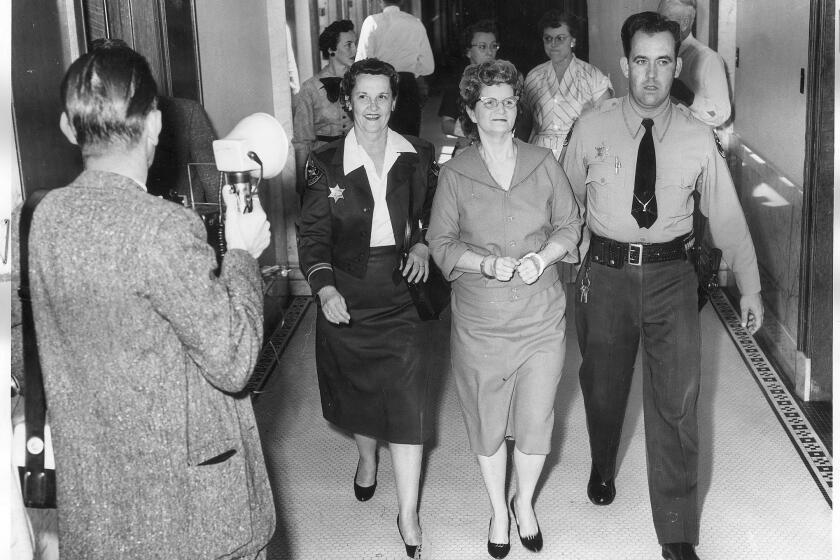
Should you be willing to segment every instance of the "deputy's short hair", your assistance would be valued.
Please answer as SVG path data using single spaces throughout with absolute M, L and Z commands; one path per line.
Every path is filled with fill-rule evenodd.
M 675 45 L 675 57 L 678 54 L 680 45 L 680 28 L 679 23 L 669 20 L 656 12 L 646 11 L 629 16 L 622 25 L 621 32 L 622 43 L 625 57 L 629 57 L 631 47 L 632 39 L 638 31 L 650 35 L 664 32 L 669 33 L 674 37 Z
M 64 109 L 77 141 L 84 154 L 103 151 L 109 147 L 119 145 L 131 147 L 142 138 L 147 115 L 156 108 L 157 87 L 146 59 L 121 41 L 110 43 L 93 44 L 90 51 L 73 62 L 65 75 L 61 85 L 61 96 Z

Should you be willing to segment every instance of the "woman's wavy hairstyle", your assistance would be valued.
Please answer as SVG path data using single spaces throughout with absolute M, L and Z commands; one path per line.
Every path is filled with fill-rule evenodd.
M 350 97 L 355 86 L 358 76 L 362 74 L 373 75 L 382 75 L 388 77 L 393 97 L 395 101 L 398 91 L 399 75 L 392 65 L 388 63 L 375 58 L 367 58 L 354 62 L 345 73 L 341 81 L 340 90 L 340 102 L 344 110 L 348 113 L 352 113 L 352 107 L 350 101 Z
M 120 40 L 100 40 L 93 43 L 89 52 L 83 55 L 71 64 L 61 84 L 61 97 L 65 112 L 84 156 L 95 155 L 115 145 L 132 146 L 142 138 L 147 116 L 157 105 L 157 86 L 146 59 Z
M 517 107 L 517 122 L 522 112 L 522 94 L 524 86 L 523 76 L 510 61 L 503 60 L 494 60 L 475 65 L 470 65 L 465 69 L 459 84 L 460 97 L 459 102 L 462 128 L 466 136 L 474 141 L 479 139 L 477 125 L 468 117 L 467 108 L 474 110 L 476 104 L 480 99 L 482 87 L 504 84 L 508 84 L 513 88 L 514 94 L 520 98 Z
M 352 21 L 348 20 L 338 20 L 333 22 L 328 26 L 324 30 L 319 36 L 318 43 L 320 51 L 324 58 L 329 59 L 331 55 L 330 51 L 333 51 L 337 49 L 340 34 L 344 32 L 349 32 L 354 30 L 354 25 Z

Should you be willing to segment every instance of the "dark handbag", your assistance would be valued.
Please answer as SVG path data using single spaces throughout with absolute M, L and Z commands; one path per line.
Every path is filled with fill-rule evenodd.
M 709 299 L 711 295 L 719 286 L 719 271 L 722 258 L 721 250 L 712 246 L 706 239 L 706 228 L 707 218 L 703 216 L 699 208 L 699 197 L 695 195 L 695 206 L 693 219 L 695 236 L 695 244 L 687 253 L 694 267 L 698 281 L 698 310 L 702 309 Z
M 451 293 L 449 282 L 445 278 L 437 265 L 429 258 L 429 276 L 425 282 L 409 282 L 407 278 L 403 276 L 420 319 L 424 321 L 437 320 L 444 309 L 449 305 Z M 413 190 L 409 184 L 409 205 L 405 228 L 405 234 L 398 267 L 400 272 L 407 262 L 413 230 L 412 224 L 413 208 Z
M 36 206 L 48 191 L 33 192 L 23 205 L 20 218 L 20 278 L 18 294 L 21 301 L 24 380 L 24 396 L 26 440 L 25 466 L 18 468 L 24 505 L 30 508 L 56 508 L 56 487 L 55 470 L 45 468 L 45 444 L 46 402 L 36 339 L 29 286 L 28 255 L 28 241 L 32 217 Z

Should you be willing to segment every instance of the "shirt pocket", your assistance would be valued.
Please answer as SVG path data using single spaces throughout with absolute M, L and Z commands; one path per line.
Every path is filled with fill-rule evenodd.
M 622 166 L 616 165 L 614 161 L 607 160 L 591 162 L 588 166 L 586 179 L 588 204 L 600 206 L 611 200 L 616 203 L 625 198 L 620 189 L 624 186 L 626 174 Z
M 694 183 L 690 179 L 690 173 L 684 168 L 671 165 L 658 165 L 657 170 L 657 205 L 659 215 L 675 218 L 684 218 L 686 214 L 691 214 L 693 210 L 693 201 L 691 197 L 694 189 Z
M 622 184 L 624 176 L 624 170 L 611 161 L 596 161 L 588 164 L 586 181 L 587 185 L 595 189 L 604 188 L 613 188 Z

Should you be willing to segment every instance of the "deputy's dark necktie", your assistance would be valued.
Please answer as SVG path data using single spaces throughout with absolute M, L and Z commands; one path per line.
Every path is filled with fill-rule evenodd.
M 657 219 L 657 205 L 655 195 L 656 165 L 656 158 L 652 132 L 653 119 L 643 119 L 642 124 L 646 129 L 639 146 L 637 158 L 632 208 L 631 213 L 641 228 L 649 228 Z

